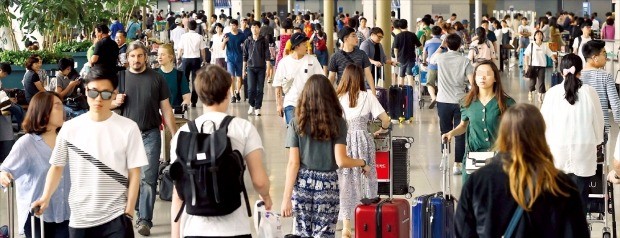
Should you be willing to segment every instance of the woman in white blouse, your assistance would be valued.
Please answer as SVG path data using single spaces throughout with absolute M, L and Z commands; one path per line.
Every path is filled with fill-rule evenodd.
M 210 50 L 212 53 L 211 62 L 209 63 L 218 65 L 224 68 L 228 67 L 227 66 L 226 61 L 226 52 L 225 48 L 223 48 L 224 43 L 223 40 L 224 36 L 223 31 L 223 26 L 219 23 L 215 23 L 215 27 L 214 28 L 215 32 L 213 32 L 212 41 L 212 47 L 211 45 Z
M 546 137 L 554 159 L 555 166 L 570 176 L 575 183 L 585 205 L 588 194 L 590 178 L 596 174 L 597 152 L 597 146 L 603 142 L 604 126 L 604 121 L 599 98 L 595 89 L 587 84 L 583 84 L 579 78 L 583 66 L 580 57 L 574 54 L 569 54 L 563 57 L 560 68 L 564 78 L 562 83 L 553 87 L 548 91 L 547 96 L 541 108 L 541 112 L 547 126 Z
M 529 87 L 528 100 L 531 101 L 532 99 L 532 95 L 535 90 L 538 91 L 538 101 L 542 102 L 545 92 L 546 94 L 545 79 L 545 74 L 547 62 L 546 56 L 552 57 L 556 62 L 557 56 L 549 49 L 547 44 L 543 44 L 544 33 L 540 31 L 536 31 L 534 34 L 535 41 L 531 43 L 525 48 L 524 55 L 524 71 L 527 72 L 530 66 L 534 72 L 535 77 L 529 79 Z

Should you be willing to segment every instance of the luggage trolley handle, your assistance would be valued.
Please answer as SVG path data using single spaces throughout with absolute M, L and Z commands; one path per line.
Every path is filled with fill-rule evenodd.
M 447 139 L 443 139 L 442 142 L 442 161 L 443 167 L 441 168 L 442 170 L 442 192 L 444 196 L 448 196 L 450 193 L 450 180 L 448 177 L 448 168 L 450 149 L 450 143 Z
M 35 214 L 40 211 L 40 206 L 37 206 L 31 209 L 31 233 L 33 237 L 36 236 L 36 216 Z M 40 221 L 40 238 L 45 238 L 44 229 L 44 221 L 42 215 L 41 215 L 39 219 Z
M 7 206 L 9 223 L 8 234 L 9 232 L 9 237 L 16 237 L 15 226 L 15 197 L 14 184 L 14 180 L 11 179 L 7 187 L 4 188 L 4 191 L 7 195 Z

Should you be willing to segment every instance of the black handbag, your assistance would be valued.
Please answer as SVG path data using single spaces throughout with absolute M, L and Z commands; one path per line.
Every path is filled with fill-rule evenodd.
M 534 78 L 536 77 L 536 73 L 533 68 L 532 66 L 533 54 L 533 43 L 531 43 L 531 48 L 530 61 L 528 69 L 523 74 L 524 77 L 529 79 Z

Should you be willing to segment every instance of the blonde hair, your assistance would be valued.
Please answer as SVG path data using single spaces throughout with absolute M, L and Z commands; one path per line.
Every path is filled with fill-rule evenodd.
M 175 51 L 174 50 L 172 44 L 164 44 L 158 47 L 161 49 L 164 49 L 168 51 L 167 53 L 168 53 L 174 56 L 175 55 Z
M 544 192 L 548 192 L 555 196 L 569 197 L 569 193 L 563 189 L 570 185 L 566 184 L 559 176 L 560 172 L 555 166 L 553 162 L 553 157 L 546 140 L 545 133 L 546 126 L 543 118 L 538 108 L 530 104 L 516 104 L 503 113 L 495 146 L 496 151 L 509 155 L 508 159 L 504 160 L 503 170 L 507 173 L 508 177 L 510 193 L 519 205 L 526 211 L 530 211 L 535 201 Z M 560 184 L 568 185 L 561 187 Z

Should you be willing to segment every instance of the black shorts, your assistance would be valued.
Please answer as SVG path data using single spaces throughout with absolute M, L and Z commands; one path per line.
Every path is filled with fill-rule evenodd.
M 399 77 L 405 77 L 405 75 L 407 75 L 412 76 L 413 74 L 412 70 L 415 65 L 415 60 L 414 60 L 402 63 L 401 64 L 401 65 L 399 73 Z

